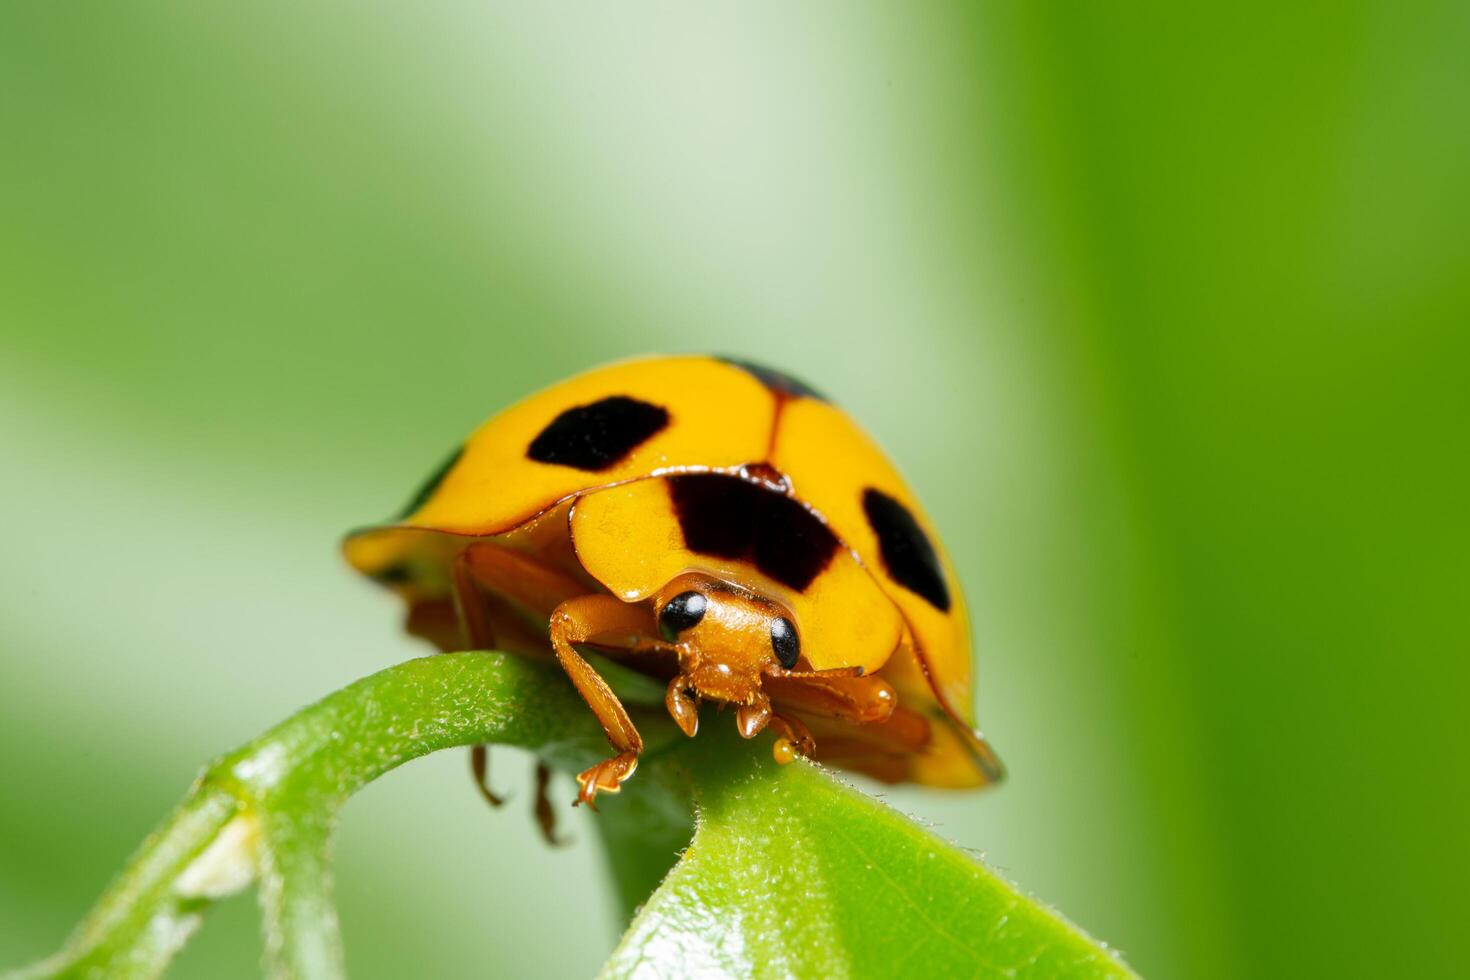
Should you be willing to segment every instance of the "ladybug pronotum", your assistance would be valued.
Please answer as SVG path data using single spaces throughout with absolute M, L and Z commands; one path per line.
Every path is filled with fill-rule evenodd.
M 619 789 L 637 765 L 643 741 L 619 699 L 576 648 L 590 646 L 668 681 L 666 708 L 684 733 L 695 736 L 701 700 L 729 703 L 742 736 L 775 729 L 778 760 L 799 752 L 888 781 L 955 787 L 979 787 L 1001 777 L 999 760 L 973 727 L 971 650 L 966 610 L 950 563 L 909 488 L 879 448 L 843 413 L 807 386 L 777 371 L 722 357 L 682 356 L 632 360 L 593 370 L 526 399 L 488 421 L 428 481 L 396 522 L 351 533 L 343 546 L 354 568 L 397 591 L 409 605 L 408 630 L 444 649 L 495 649 L 556 658 L 604 728 L 615 754 L 579 775 L 579 802 Z

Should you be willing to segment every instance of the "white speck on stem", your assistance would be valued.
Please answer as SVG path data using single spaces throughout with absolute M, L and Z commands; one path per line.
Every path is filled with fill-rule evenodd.
M 242 814 L 229 821 L 205 850 L 188 865 L 175 881 L 175 891 L 180 897 L 219 900 L 243 890 L 255 880 L 259 867 L 260 826 L 257 818 L 250 814 Z
M 269 789 L 277 784 L 286 771 L 286 748 L 277 742 L 265 746 L 258 752 L 237 763 L 233 770 L 235 776 L 248 784 L 260 789 Z

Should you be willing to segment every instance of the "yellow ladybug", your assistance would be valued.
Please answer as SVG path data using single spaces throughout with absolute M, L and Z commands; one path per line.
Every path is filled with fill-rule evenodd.
M 618 789 L 636 768 L 643 741 L 620 701 L 576 647 L 596 647 L 668 682 L 666 705 L 676 724 L 693 737 L 702 699 L 733 704 L 738 731 L 748 739 L 769 726 L 778 732 L 777 757 L 789 759 L 793 749 L 889 781 L 952 787 L 979 787 L 1001 777 L 1000 762 L 972 725 L 972 656 L 966 610 L 948 560 L 912 493 L 880 449 L 846 415 L 807 386 L 780 372 L 726 357 L 680 356 L 632 360 L 593 370 L 532 396 L 488 421 L 435 473 L 396 522 L 349 534 L 344 551 L 354 568 L 399 592 L 409 605 L 408 630 L 446 649 L 499 649 L 545 656 L 547 644 L 605 730 L 616 754 L 579 775 L 581 802 Z

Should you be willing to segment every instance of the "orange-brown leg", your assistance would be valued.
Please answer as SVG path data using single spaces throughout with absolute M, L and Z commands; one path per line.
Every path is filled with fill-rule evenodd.
M 893 712 L 897 703 L 897 697 L 890 683 L 877 676 L 855 676 L 837 671 L 818 672 L 788 672 L 767 675 L 764 689 L 778 704 L 791 706 L 804 711 L 861 724 L 885 721 Z
M 476 541 L 467 546 L 457 557 L 454 564 L 456 594 L 463 606 L 467 597 L 485 589 L 540 615 L 549 616 L 564 599 L 586 593 L 587 587 L 573 576 L 544 564 L 531 555 L 507 548 L 493 541 Z M 477 618 L 462 608 L 467 631 Z
M 545 764 L 538 762 L 535 769 L 536 798 L 534 811 L 537 823 L 547 844 L 558 847 L 563 846 L 569 842 L 557 835 L 555 814 L 547 791 L 550 778 L 550 770 Z
M 455 558 L 452 569 L 455 608 L 460 625 L 464 650 L 494 650 L 494 636 L 489 619 L 486 600 L 465 559 L 468 549 Z
M 494 634 L 490 627 L 483 596 L 461 560 L 457 558 L 452 568 L 454 606 L 459 624 L 463 649 L 478 650 L 494 649 Z M 482 744 L 471 746 L 470 764 L 474 784 L 484 800 L 497 809 L 505 803 L 505 798 L 491 789 L 488 780 L 489 757 L 488 746 Z
M 597 792 L 616 792 L 636 768 L 643 741 L 622 704 L 601 676 L 574 649 L 575 644 L 593 642 L 616 646 L 630 646 L 647 636 L 653 625 L 650 615 L 640 607 L 625 603 L 612 596 L 593 594 L 569 599 L 558 606 L 550 618 L 550 632 L 553 648 L 562 666 L 599 721 L 617 754 L 588 769 L 577 777 L 581 788 L 577 802 L 592 804 Z
M 535 611 L 550 612 L 561 598 L 581 591 L 581 586 L 569 577 L 545 568 L 529 556 L 504 548 L 493 542 L 472 542 L 457 556 L 452 569 L 455 605 L 466 649 L 496 649 L 496 633 L 491 624 L 490 609 L 484 590 L 511 599 Z M 488 782 L 488 746 L 478 745 L 471 749 L 471 768 L 477 788 L 487 802 L 498 808 L 505 799 L 491 789 Z M 543 823 L 543 832 L 551 838 Z
M 464 649 L 465 641 L 454 595 L 441 597 L 416 599 L 409 607 L 404 628 L 408 634 L 431 644 L 441 652 L 450 652 Z
M 504 804 L 505 798 L 493 792 L 488 783 L 488 746 L 482 744 L 471 747 L 471 769 L 473 778 L 477 788 L 486 802 L 497 808 Z
M 619 700 L 595 670 L 573 649 L 573 644 L 592 643 L 631 648 L 656 632 L 656 625 L 645 609 L 602 594 L 584 595 L 585 587 L 571 576 L 541 564 L 532 557 L 489 542 L 477 542 L 467 547 L 456 561 L 457 594 L 466 595 L 463 583 L 488 589 L 535 612 L 548 614 L 552 646 L 559 662 L 602 725 L 618 755 L 588 769 L 577 778 L 582 787 L 577 801 L 591 803 L 598 791 L 615 792 L 636 767 L 643 741 Z M 466 616 L 467 629 L 476 620 Z
M 909 768 L 915 754 L 923 751 L 932 740 L 932 727 L 926 716 L 899 705 L 885 721 L 854 725 L 839 720 L 808 716 L 818 729 L 819 749 L 815 756 L 824 761 L 840 762 L 890 782 L 901 780 Z
M 816 747 L 815 740 L 806 725 L 793 715 L 773 715 L 770 720 L 770 727 L 777 732 L 778 736 L 788 742 L 794 751 L 809 757 L 814 754 Z
M 861 730 L 885 727 L 895 713 L 897 698 L 892 686 L 877 676 L 863 676 L 846 671 L 801 672 L 791 671 L 768 675 L 765 686 L 767 691 L 780 708 L 797 710 L 818 716 L 839 719 Z M 816 752 L 816 743 L 809 729 L 793 713 L 774 714 L 769 723 L 794 751 L 811 757 Z M 778 745 L 776 752 L 778 759 L 790 757 L 786 747 Z

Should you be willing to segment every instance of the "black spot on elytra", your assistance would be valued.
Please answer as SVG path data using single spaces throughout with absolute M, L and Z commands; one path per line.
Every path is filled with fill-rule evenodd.
M 527 456 L 534 461 L 596 472 L 617 464 L 636 448 L 669 424 L 669 413 L 662 407 L 626 396 L 616 395 L 562 412 L 536 436 L 528 448 Z
M 674 509 L 687 547 L 696 552 L 725 559 L 749 561 L 762 573 L 791 588 L 804 591 L 831 560 L 839 545 L 838 539 L 822 521 L 798 501 L 757 484 L 724 474 L 688 474 L 668 477 Z
M 948 612 L 951 600 L 942 569 L 933 545 L 910 511 L 899 501 L 873 488 L 867 488 L 863 496 L 864 512 L 879 541 L 881 559 L 889 574 L 897 583 L 920 596 L 940 611 Z
M 829 401 L 825 396 L 804 382 L 782 371 L 742 359 L 716 354 L 716 359 L 744 370 L 757 378 L 770 390 L 788 397 L 807 397 L 824 402 Z
M 394 521 L 402 521 L 420 509 L 440 486 L 448 474 L 459 461 L 464 452 L 464 446 L 457 449 L 437 467 L 419 488 L 409 502 L 395 517 Z

